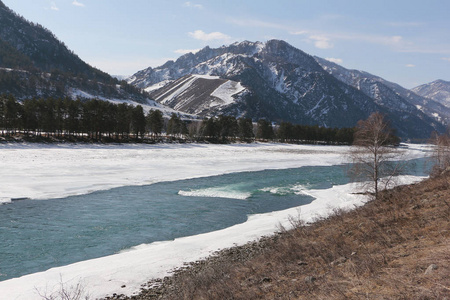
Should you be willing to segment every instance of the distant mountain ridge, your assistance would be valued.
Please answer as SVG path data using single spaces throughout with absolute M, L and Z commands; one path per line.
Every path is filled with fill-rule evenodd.
M 9 93 L 20 99 L 34 97 L 76 97 L 80 95 L 85 95 L 91 97 L 100 97 L 114 99 L 126 99 L 145 102 L 147 98 L 140 90 L 124 82 L 120 82 L 106 73 L 92 67 L 86 63 L 71 51 L 48 30 L 41 26 L 28 21 L 11 10 L 0 0 L 0 93 Z
M 450 82 L 442 80 L 437 80 L 427 84 L 421 85 L 412 89 L 413 92 L 419 95 L 427 98 L 432 99 L 449 108 L 450 108 Z
M 265 118 L 275 122 L 286 121 L 295 123 L 333 127 L 353 127 L 359 119 L 363 119 L 375 111 L 386 113 L 400 136 L 408 138 L 428 138 L 433 130 L 443 131 L 442 118 L 447 117 L 444 112 L 432 118 L 434 111 L 427 113 L 411 102 L 417 97 L 416 101 L 425 107 L 428 100 L 398 86 L 395 90 L 388 82 L 378 81 L 371 84 L 374 90 L 370 91 L 371 87 L 364 85 L 358 86 L 336 77 L 319 64 L 317 59 L 283 41 L 271 40 L 265 43 L 246 41 L 214 49 L 207 47 L 194 54 L 190 53 L 182 56 L 175 61 L 169 61 L 158 68 L 148 68 L 138 72 L 129 78 L 128 82 L 140 88 L 147 90 L 155 100 L 163 102 L 172 107 L 178 107 L 183 111 L 193 111 L 204 116 L 224 114 L 249 117 L 253 119 Z M 217 86 L 211 83 L 206 84 L 205 80 L 214 80 L 219 84 L 218 78 L 243 87 L 228 96 L 229 101 L 215 102 L 212 94 Z M 202 84 L 192 78 L 203 76 Z
M 229 57 L 235 59 L 240 56 L 250 56 L 256 53 L 263 44 L 261 43 L 241 42 L 243 43 L 235 43 L 227 47 L 222 47 L 214 49 L 207 46 L 194 54 L 188 53 L 182 56 L 175 61 L 169 61 L 157 68 L 148 68 L 138 72 L 128 78 L 128 82 L 142 89 L 146 89 L 158 83 L 163 83 L 168 81 L 175 80 L 189 74 L 193 74 L 206 75 L 200 73 L 210 73 L 211 76 L 221 76 L 233 74 L 233 67 L 237 67 L 237 61 L 227 61 L 228 65 L 222 63 L 227 60 L 227 53 Z M 214 59 L 212 63 L 217 68 L 212 67 L 204 62 Z
M 363 107 L 369 103 L 368 99 L 363 99 L 358 108 L 349 101 L 350 96 L 344 96 L 342 91 L 334 84 L 339 83 L 323 71 L 313 58 L 284 42 L 273 40 L 265 44 L 258 42 L 254 43 L 246 41 L 215 49 L 206 47 L 195 54 L 188 54 L 181 57 L 175 62 L 169 62 L 158 68 L 153 69 L 149 68 L 132 76 L 129 82 L 143 88 L 152 90 L 155 84 L 170 82 L 164 89 L 175 89 L 176 80 L 189 74 L 215 76 L 223 79 L 239 82 L 245 87 L 247 92 L 236 94 L 233 102 L 203 110 L 202 115 L 208 115 L 222 113 L 250 117 L 254 119 L 267 118 L 276 121 L 299 121 L 305 124 L 313 124 L 317 123 L 322 126 L 346 126 L 351 125 L 346 120 L 336 121 L 320 111 L 327 108 L 315 103 L 313 94 L 322 92 L 325 96 L 325 89 L 335 90 L 341 97 L 330 97 L 329 101 L 336 102 L 335 106 L 347 107 L 351 113 L 361 114 L 359 107 Z M 323 85 L 329 84 L 329 87 L 320 87 L 320 91 L 310 90 L 310 84 L 316 80 L 322 80 Z M 283 82 L 286 80 L 298 79 L 294 72 L 302 73 L 305 77 L 303 82 Z M 200 89 L 194 88 L 198 93 L 204 93 Z M 289 78 L 285 78 L 289 72 L 293 74 Z M 289 96 L 284 90 L 292 90 Z M 301 92 L 303 100 L 298 101 Z M 152 98 L 158 90 L 151 93 Z
M 0 0 L 0 94 L 11 94 L 20 99 L 35 97 L 70 97 L 99 98 L 105 100 L 129 100 L 155 106 L 154 98 L 159 107 L 165 109 L 164 104 L 182 112 L 202 116 L 212 116 L 222 114 L 251 118 L 255 121 L 262 118 L 277 122 L 286 121 L 299 124 L 333 127 L 353 127 L 358 120 L 366 118 L 375 110 L 386 114 L 399 135 L 405 138 L 428 138 L 433 130 L 443 132 L 450 119 L 450 105 L 446 106 L 447 101 L 444 81 L 434 85 L 434 93 L 429 92 L 425 98 L 396 84 L 362 71 L 349 70 L 308 54 L 280 40 L 271 40 L 264 43 L 246 41 L 216 48 L 205 47 L 198 52 L 185 54 L 175 61 L 169 61 L 160 67 L 143 69 L 127 79 L 121 81 L 87 64 L 71 51 L 48 30 L 21 17 L 5 6 Z
M 321 58 L 315 57 L 318 63 L 329 73 L 341 81 L 354 87 L 373 99 L 378 104 L 384 107 L 387 107 L 392 110 L 404 111 L 406 110 L 412 113 L 416 109 L 420 110 L 428 116 L 443 124 L 448 124 L 450 120 L 450 109 L 438 102 L 415 93 L 415 92 L 404 88 L 397 84 L 386 80 L 382 78 L 363 71 L 351 70 L 345 68 L 337 64 Z

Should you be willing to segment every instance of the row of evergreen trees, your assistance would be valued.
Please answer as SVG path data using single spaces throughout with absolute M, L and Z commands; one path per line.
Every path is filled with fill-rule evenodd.
M 65 136 L 73 136 L 82 134 L 86 134 L 93 139 L 100 139 L 105 136 L 112 138 L 128 138 L 131 133 L 137 136 L 143 136 L 146 131 L 146 120 L 142 106 L 132 106 L 125 103 L 117 104 L 105 101 L 95 99 L 89 100 L 73 100 L 69 98 L 28 99 L 21 102 L 17 101 L 12 95 L 7 96 L 0 96 L 0 126 L 3 135 L 8 134 L 14 134 L 18 131 L 26 133 L 30 135 Z
M 352 144 L 354 129 L 350 128 L 337 129 L 314 126 L 297 125 L 286 122 L 275 125 L 263 118 L 254 124 L 251 119 L 223 115 L 199 120 L 182 120 L 179 115 L 173 113 L 169 119 L 165 119 L 161 110 L 152 110 L 145 114 L 142 105 L 134 106 L 124 103 L 116 104 L 95 99 L 85 100 L 65 98 L 30 99 L 19 102 L 12 96 L 0 96 L 0 133 L 4 136 L 18 133 L 18 132 L 33 136 L 48 136 L 65 138 L 85 136 L 95 140 L 103 140 L 107 138 L 114 140 L 127 140 L 131 138 L 139 140 L 147 139 L 176 138 L 184 140 L 203 141 L 222 143 L 233 142 L 237 140 L 250 142 L 254 140 L 277 141 L 292 143 L 311 143 Z
M 214 142 L 229 142 L 238 139 L 246 141 L 256 140 L 269 141 L 274 141 L 290 143 L 307 143 L 346 144 L 351 144 L 353 140 L 354 128 L 327 128 L 315 126 L 299 125 L 286 122 L 282 122 L 278 125 L 274 125 L 270 122 L 264 119 L 258 120 L 256 124 L 253 124 L 251 119 L 243 118 L 236 119 L 235 117 L 222 115 L 221 116 L 205 119 L 199 123 L 193 123 L 189 124 L 188 129 L 189 136 L 197 140 L 206 140 Z

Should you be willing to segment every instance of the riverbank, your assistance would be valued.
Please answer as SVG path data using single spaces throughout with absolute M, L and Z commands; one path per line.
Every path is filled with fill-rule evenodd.
M 450 295 L 450 173 L 408 186 L 402 186 L 382 193 L 382 197 L 352 211 L 338 210 L 329 218 L 319 218 L 315 223 L 307 225 L 294 219 L 295 229 L 282 231 L 274 236 L 263 238 L 259 241 L 220 251 L 208 259 L 195 262 L 174 272 L 172 276 L 159 280 L 150 281 L 138 296 L 129 297 L 118 295 L 106 299 L 363 299 L 447 299 Z
M 0 144 L 0 157 L 2 164 L 1 176 L 0 203 L 7 203 L 14 199 L 51 199 L 83 194 L 124 186 L 143 185 L 166 181 L 172 181 L 225 174 L 234 172 L 255 171 L 267 169 L 282 169 L 316 165 L 333 165 L 345 162 L 344 154 L 349 148 L 345 146 L 323 146 L 276 144 L 264 143 L 220 145 L 204 144 L 67 144 L 12 143 Z M 412 148 L 411 153 L 414 158 L 424 156 L 424 148 Z
M 345 153 L 349 151 L 349 146 L 330 146 L 263 143 L 218 145 L 208 144 L 157 144 L 153 145 L 141 144 L 50 144 L 28 143 L 0 143 L 0 157 L 2 164 L 1 176 L 0 203 L 9 203 L 13 199 L 43 199 L 60 198 L 123 186 L 144 185 L 159 182 L 211 176 L 238 172 L 293 168 L 307 166 L 324 166 L 346 163 Z M 431 153 L 429 145 L 410 145 L 405 146 L 405 157 L 412 159 L 427 156 Z
M 7 203 L 12 198 L 26 197 L 33 199 L 61 198 L 70 195 L 88 193 L 120 186 L 143 185 L 159 182 L 211 176 L 230 173 L 274 169 L 284 169 L 308 166 L 330 166 L 345 162 L 345 153 L 349 147 L 327 146 L 306 146 L 279 144 L 190 145 L 81 145 L 8 144 L 0 146 L 0 157 L 3 163 L 1 174 L 3 184 L 0 196 Z M 361 205 L 365 202 L 364 196 L 352 194 L 355 188 L 349 184 L 322 190 L 306 190 L 315 200 L 309 205 L 287 210 L 249 216 L 246 222 L 215 232 L 141 245 L 120 253 L 56 268 L 0 282 L 0 299 L 41 299 L 36 292 L 49 295 L 60 288 L 61 282 L 70 287 L 81 283 L 92 297 L 99 298 L 116 293 L 132 295 L 139 291 L 141 285 L 152 278 L 164 278 L 170 271 L 187 263 L 208 257 L 217 250 L 245 244 L 271 234 L 279 230 L 279 224 L 289 228 L 291 218 L 300 215 L 307 222 L 312 222 L 317 215 L 326 215 L 332 209 L 346 209 Z M 407 157 L 412 159 L 427 156 L 430 148 L 422 145 L 407 145 Z M 413 177 L 403 183 L 415 182 L 423 178 Z

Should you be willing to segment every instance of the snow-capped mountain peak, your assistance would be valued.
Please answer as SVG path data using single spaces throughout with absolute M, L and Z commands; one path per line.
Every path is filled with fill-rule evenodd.
M 417 108 L 416 104 L 425 107 L 425 103 L 412 104 L 402 96 L 399 89 L 395 89 L 382 79 L 367 73 L 346 70 L 337 65 L 326 65 L 304 52 L 281 40 L 270 40 L 264 43 L 245 41 L 218 48 L 206 47 L 196 53 L 186 54 L 157 68 L 149 68 L 138 72 L 128 79 L 130 83 L 151 93 L 150 96 L 157 101 L 179 110 L 204 116 L 228 114 L 238 117 L 243 116 L 255 119 L 264 118 L 274 121 L 289 121 L 295 123 L 333 127 L 351 127 L 374 111 L 381 111 L 392 115 L 391 119 L 399 134 L 406 137 L 428 137 L 432 130 L 438 129 L 440 125 Z
M 396 83 L 390 82 L 382 78 L 363 71 L 347 69 L 337 64 L 321 58 L 315 57 L 318 63 L 329 73 L 339 80 L 354 87 L 373 99 L 377 104 L 390 110 L 405 111 L 413 112 L 417 109 L 439 122 L 447 123 L 450 119 L 450 106 L 446 107 L 437 101 L 426 98 L 415 90 L 411 91 L 402 87 Z M 428 86 L 422 90 L 431 91 L 431 86 Z
M 432 99 L 450 108 L 450 82 L 442 80 L 436 80 L 436 81 L 413 88 L 412 91 L 419 95 L 427 98 Z

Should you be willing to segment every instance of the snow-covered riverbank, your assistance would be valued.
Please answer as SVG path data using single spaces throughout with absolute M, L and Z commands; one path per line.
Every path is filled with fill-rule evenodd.
M 150 184 L 163 181 L 170 181 L 235 172 L 290 168 L 308 165 L 328 165 L 340 163 L 342 159 L 341 153 L 346 150 L 346 147 L 301 146 L 273 144 L 244 144 L 222 145 L 189 144 L 185 145 L 176 144 L 162 145 L 73 145 L 57 144 L 53 145 L 33 144 L 14 144 L 0 145 L 0 153 L 2 186 L 0 190 L 0 198 L 4 202 L 11 199 L 24 198 L 40 199 L 57 198 L 121 186 Z
M 306 146 L 274 144 L 228 145 L 87 145 L 10 145 L 0 145 L 1 177 L 0 199 L 6 202 L 13 198 L 26 198 L 39 199 L 56 198 L 120 186 L 149 184 L 157 182 L 209 176 L 235 172 L 291 168 L 316 165 L 332 165 L 344 162 L 345 147 L 319 146 Z M 276 231 L 280 223 L 289 227 L 289 216 L 300 216 L 308 222 L 319 214 L 324 214 L 334 207 L 350 208 L 364 203 L 365 198 L 350 194 L 354 187 L 350 184 L 326 190 L 311 190 L 307 192 L 316 198 L 311 204 L 283 211 L 250 216 L 247 222 L 218 231 L 174 240 L 138 246 L 125 252 L 97 259 L 81 262 L 18 278 L 0 282 L 0 299 L 40 299 L 38 293 L 49 295 L 60 287 L 61 279 L 69 289 L 80 282 L 92 298 L 119 293 L 131 294 L 138 291 L 141 284 L 152 278 L 166 276 L 171 269 L 182 266 L 184 262 L 194 261 L 207 256 L 216 250 L 253 240 Z M 410 146 L 407 155 L 408 159 L 424 157 L 427 146 Z M 422 179 L 417 177 L 404 177 L 403 184 Z

